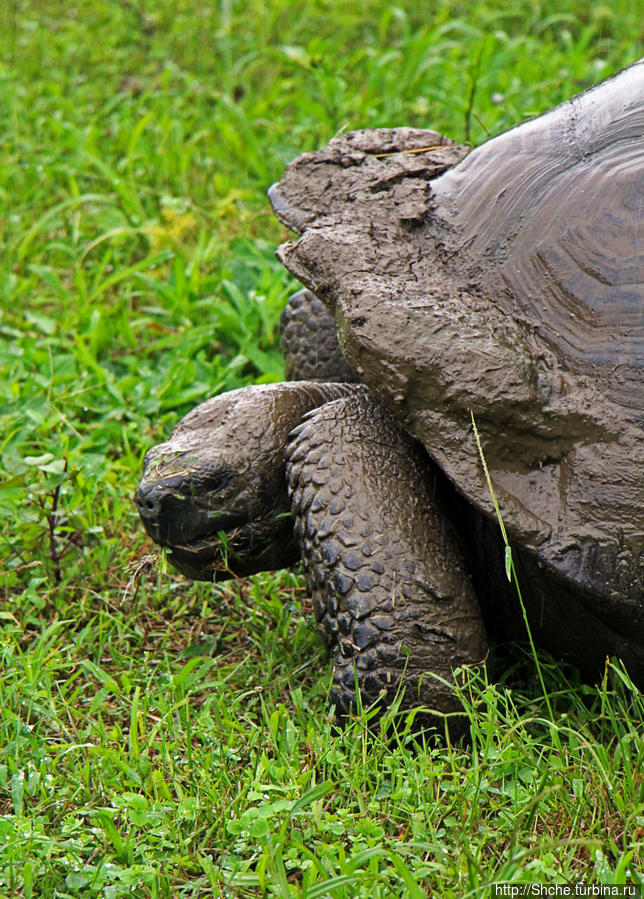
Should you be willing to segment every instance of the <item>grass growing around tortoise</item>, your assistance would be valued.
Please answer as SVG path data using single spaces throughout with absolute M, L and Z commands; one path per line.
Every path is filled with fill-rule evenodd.
M 549 106 L 637 58 L 642 36 L 642 5 L 621 0 L 591 8 L 578 0 L 518 0 L 511 9 L 484 2 L 418 4 L 366 1 L 351 8 L 335 0 L 309 5 L 305 18 L 294 0 L 203 5 L 190 0 L 169 3 L 9 0 L 0 11 L 0 305 L 2 565 L 0 624 L 0 896 L 297 897 L 488 896 L 492 882 L 609 884 L 640 881 L 644 867 L 643 699 L 618 666 L 611 665 L 599 686 L 580 685 L 575 673 L 540 657 L 547 703 L 531 657 L 499 684 L 465 681 L 460 688 L 471 718 L 472 745 L 414 745 L 403 721 L 394 737 L 367 730 L 368 709 L 338 734 L 326 713 L 327 671 L 298 575 L 285 572 L 214 588 L 175 577 L 144 538 L 131 499 L 144 453 L 194 404 L 221 390 L 282 376 L 275 324 L 292 284 L 272 255 L 284 232 L 269 214 L 263 192 L 295 154 L 321 145 L 341 128 L 401 124 L 431 127 L 473 143 Z

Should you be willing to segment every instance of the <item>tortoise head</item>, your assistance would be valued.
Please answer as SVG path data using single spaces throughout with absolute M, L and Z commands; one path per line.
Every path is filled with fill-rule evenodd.
M 245 387 L 213 398 L 194 409 L 177 425 L 168 441 L 152 448 L 146 455 L 143 476 L 135 495 L 135 502 L 148 533 L 156 543 L 169 549 L 171 563 L 187 576 L 199 580 L 220 580 L 288 566 L 298 561 L 299 552 L 293 532 L 285 478 L 283 454 L 290 433 L 307 411 L 340 394 L 342 387 L 302 382 Z

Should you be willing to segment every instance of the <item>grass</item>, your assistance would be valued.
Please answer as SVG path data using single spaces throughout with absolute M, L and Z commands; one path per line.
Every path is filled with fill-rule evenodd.
M 2 506 L 0 640 L 0 897 L 296 897 L 489 896 L 492 883 L 640 883 L 644 866 L 643 700 L 616 662 L 599 685 L 582 685 L 575 671 L 540 658 L 551 715 L 530 657 L 498 684 L 464 680 L 459 687 L 471 721 L 471 745 L 414 743 L 408 720 L 387 736 L 388 719 L 368 730 L 369 709 L 338 734 L 325 709 L 330 674 L 310 624 L 310 608 L 297 573 L 282 572 L 216 588 L 175 577 L 144 537 L 131 501 L 144 453 L 189 407 L 215 393 L 254 381 L 281 379 L 276 320 L 293 283 L 272 256 L 284 233 L 269 213 L 263 192 L 295 154 L 321 145 L 341 128 L 403 124 L 432 127 L 474 144 L 637 59 L 642 38 L 642 5 L 624 0 L 590 6 L 577 0 L 414 4 L 315 2 L 303 8 L 293 0 L 196 2 L 7 0 L 0 12 L 0 457 Z

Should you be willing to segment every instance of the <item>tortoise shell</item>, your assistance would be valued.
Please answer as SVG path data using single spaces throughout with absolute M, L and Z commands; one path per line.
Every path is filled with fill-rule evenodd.
M 575 639 L 588 643 L 591 628 L 615 627 L 644 671 L 644 170 L 644 60 L 538 118 L 519 125 L 469 153 L 434 132 L 400 129 L 353 132 L 332 140 L 325 149 L 296 159 L 268 194 L 279 219 L 302 236 L 278 250 L 284 264 L 334 311 L 343 352 L 358 375 L 424 446 L 477 515 L 489 522 L 494 510 L 474 440 L 471 416 L 476 420 L 496 496 L 530 594 L 533 613 L 547 630 L 549 617 L 557 619 L 554 643 Z M 485 563 L 484 523 L 469 527 L 479 567 Z

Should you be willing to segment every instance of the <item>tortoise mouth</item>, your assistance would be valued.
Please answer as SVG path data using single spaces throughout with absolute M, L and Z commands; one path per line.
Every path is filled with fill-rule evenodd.
M 254 560 L 265 552 L 267 547 L 251 539 L 251 535 L 247 534 L 243 528 L 236 528 L 228 532 L 219 532 L 180 543 L 174 543 L 167 547 L 171 563 L 183 574 L 192 579 L 211 581 L 216 581 L 245 576 L 256 571 Z
M 278 529 L 272 528 L 264 530 L 255 523 L 227 531 L 214 533 L 187 541 L 177 542 L 168 547 L 170 564 L 190 579 L 214 582 L 243 578 L 264 571 L 270 571 L 291 566 L 300 559 L 300 550 L 288 517 Z

